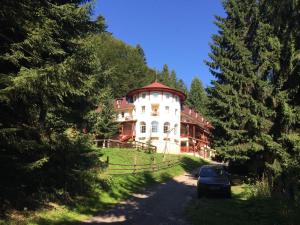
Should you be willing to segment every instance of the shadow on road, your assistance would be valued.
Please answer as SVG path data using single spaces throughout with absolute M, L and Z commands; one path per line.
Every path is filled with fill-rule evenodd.
M 130 199 L 119 204 L 104 212 L 102 212 L 95 216 L 89 221 L 84 222 L 79 224 L 85 225 L 98 224 L 125 225 L 151 225 L 155 224 L 168 225 L 166 224 L 175 225 L 183 225 L 187 224 L 184 220 L 184 208 L 186 203 L 192 198 L 196 198 L 196 180 L 194 176 L 188 175 L 187 174 L 178 177 L 173 180 L 167 182 L 159 185 L 157 185 L 146 191 L 136 194 Z

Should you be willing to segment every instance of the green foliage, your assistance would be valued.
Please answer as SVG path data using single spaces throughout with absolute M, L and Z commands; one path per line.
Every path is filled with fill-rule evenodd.
M 114 121 L 116 121 L 116 113 L 114 109 L 112 94 L 110 89 L 103 89 L 99 97 L 99 103 L 98 108 L 95 112 L 95 110 L 90 111 L 87 115 L 88 126 L 89 130 L 97 136 L 107 139 L 107 138 L 111 138 L 117 133 L 118 129 L 118 123 Z
M 193 108 L 198 112 L 205 116 L 207 115 L 207 106 L 208 102 L 207 95 L 199 78 L 196 77 L 192 79 L 191 87 L 187 96 L 186 103 L 189 107 Z
M 148 69 L 144 61 L 145 59 L 143 55 L 141 55 L 141 50 L 128 45 L 109 34 L 103 32 L 103 34 L 91 36 L 86 42 L 86 46 L 91 52 L 93 56 L 91 62 L 93 69 L 93 78 L 94 83 L 93 87 L 98 93 L 100 89 L 110 87 L 113 91 L 113 97 L 122 97 L 129 91 L 135 88 L 148 84 L 148 78 L 150 81 L 153 77 L 148 77 Z
M 27 218 L 23 218 L 23 221 L 18 221 L 18 224 L 72 224 L 86 220 L 91 216 L 96 214 L 129 197 L 132 193 L 136 193 L 142 189 L 150 186 L 154 184 L 165 182 L 173 177 L 181 174 L 187 171 L 191 171 L 206 162 L 198 158 L 192 157 L 181 157 L 181 164 L 174 167 L 163 170 L 153 173 L 141 173 L 133 175 L 129 175 L 111 176 L 104 173 L 98 173 L 97 182 L 93 187 L 93 191 L 89 194 L 73 200 L 72 207 L 65 207 L 61 205 L 51 204 L 51 209 L 36 212 L 35 215 L 29 214 Z M 158 162 L 162 162 L 163 158 L 163 154 L 150 154 L 132 149 L 108 149 L 96 149 L 97 152 L 102 155 L 100 159 L 105 160 L 108 156 L 111 162 L 111 163 L 124 164 L 129 164 L 134 163 L 135 156 L 138 164 L 150 163 L 153 157 Z M 169 159 L 176 159 L 179 157 L 171 154 Z
M 89 63 L 91 56 L 89 49 L 85 48 L 83 40 L 89 35 L 103 32 L 105 27 L 100 18 L 96 22 L 90 21 L 91 4 L 83 4 L 88 1 L 5 1 L 1 2 L 0 13 L 1 17 L 0 40 L 1 44 L 0 69 L 0 159 L 1 169 L 0 200 L 1 210 L 13 207 L 19 209 L 25 206 L 31 208 L 46 200 L 54 199 L 67 200 L 71 196 L 89 190 L 93 174 L 90 168 L 97 168 L 97 161 L 93 152 L 86 148 L 87 141 L 78 130 L 85 111 L 89 110 L 92 104 L 90 98 L 82 98 L 88 94 L 87 88 L 92 78 L 91 73 L 92 67 Z M 71 128 L 76 131 L 77 135 L 70 137 L 64 132 Z
M 209 113 L 214 117 L 214 144 L 221 158 L 229 160 L 233 163 L 243 163 L 248 166 L 251 164 L 255 166 L 258 176 L 264 172 L 268 173 L 270 185 L 274 192 L 278 191 L 293 197 L 299 186 L 299 180 L 296 174 L 300 174 L 298 157 L 296 152 L 298 151 L 297 142 L 299 135 L 299 93 L 300 82 L 299 78 L 300 72 L 298 56 L 300 45 L 299 41 L 300 34 L 297 25 L 299 25 L 300 1 L 259 1 L 249 0 L 242 2 L 234 0 L 226 0 L 223 4 L 227 14 L 225 18 L 216 17 L 216 24 L 219 28 L 219 33 L 213 36 L 213 42 L 210 56 L 211 60 L 207 64 L 216 79 L 208 90 L 209 96 Z M 296 175 L 296 179 L 292 178 Z
M 295 225 L 298 224 L 300 208 L 296 203 L 292 203 L 284 199 L 270 198 L 266 187 L 268 183 L 260 184 L 254 186 L 246 185 L 232 187 L 232 199 L 216 198 L 204 198 L 200 200 L 192 200 L 186 210 L 187 217 L 193 225 L 198 225 L 202 224 L 211 225 L 227 224 L 236 225 L 248 225 L 257 224 L 261 225 L 282 224 L 291 224 Z M 262 189 L 268 193 L 263 193 L 256 188 Z
M 164 64 L 163 67 L 162 71 L 157 73 L 157 81 L 162 83 L 168 86 L 176 89 L 181 91 L 185 93 L 187 93 L 187 88 L 182 79 L 178 79 L 175 71 L 173 70 L 170 72 L 167 64 Z

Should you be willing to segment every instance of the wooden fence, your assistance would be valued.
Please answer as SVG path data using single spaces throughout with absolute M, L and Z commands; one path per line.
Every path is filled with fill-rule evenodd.
M 156 152 L 157 148 L 156 146 L 149 144 L 141 142 L 136 141 L 126 142 L 122 142 L 117 140 L 109 139 L 96 139 L 94 141 L 97 147 L 106 148 L 131 148 L 139 150 L 147 151 L 152 152 Z
M 156 172 L 165 169 L 170 168 L 179 164 L 180 163 L 180 159 L 161 161 L 163 162 L 156 162 L 155 158 L 151 163 L 145 164 L 137 164 L 137 159 L 135 156 L 133 164 L 127 164 L 111 163 L 109 159 L 109 157 L 107 157 L 106 164 L 106 171 L 108 175 L 125 175 L 142 173 L 147 172 Z

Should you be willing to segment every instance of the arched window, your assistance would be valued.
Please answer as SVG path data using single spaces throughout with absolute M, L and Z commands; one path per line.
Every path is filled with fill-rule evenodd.
M 178 125 L 176 123 L 174 126 L 174 135 L 177 135 Z
M 165 122 L 164 125 L 164 133 L 167 133 L 170 129 L 170 123 L 169 122 Z
M 144 122 L 140 122 L 140 133 L 146 133 L 146 123 Z
M 156 121 L 152 121 L 151 124 L 151 132 L 153 133 L 157 133 L 158 131 L 158 122 Z

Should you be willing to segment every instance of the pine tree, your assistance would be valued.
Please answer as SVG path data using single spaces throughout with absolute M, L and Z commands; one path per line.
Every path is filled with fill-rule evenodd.
M 145 54 L 143 49 L 141 45 L 137 44 L 136 47 L 137 50 L 140 55 L 143 59 L 144 60 L 144 64 L 147 65 L 147 62 Z
M 216 23 L 220 29 L 219 34 L 212 37 L 214 42 L 211 46 L 210 62 L 207 62 L 213 75 L 217 78 L 212 82 L 213 86 L 208 89 L 209 97 L 209 112 L 214 118 L 213 123 L 215 127 L 214 133 L 215 147 L 220 155 L 224 158 L 228 159 L 232 162 L 237 161 L 241 163 L 252 163 L 255 174 L 263 162 L 264 148 L 263 143 L 264 135 L 268 133 L 272 124 L 270 118 L 272 115 L 272 108 L 266 107 L 270 100 L 270 94 L 272 91 L 267 79 L 260 79 L 268 69 L 262 67 L 264 62 L 254 58 L 259 54 L 260 48 L 256 42 L 262 42 L 256 32 L 259 22 L 258 8 L 257 1 L 251 0 L 244 2 L 233 0 L 224 1 L 224 7 L 227 13 L 227 18 L 216 17 Z M 266 37 L 264 33 L 261 37 Z M 257 159 L 261 159 L 260 163 Z
M 169 82 L 170 82 L 169 78 L 170 76 L 169 69 L 167 64 L 165 64 L 164 63 L 163 68 L 160 74 L 159 81 L 168 86 L 169 86 Z
M 70 128 L 77 131 L 80 127 L 80 120 L 85 113 L 86 107 L 90 106 L 89 99 L 82 97 L 88 95 L 88 85 L 91 81 L 91 75 L 92 67 L 90 63 L 92 56 L 88 49 L 84 49 L 84 41 L 90 34 L 103 32 L 105 27 L 101 20 L 94 21 L 90 20 L 91 5 L 80 0 L 66 1 L 53 0 L 49 1 L 28 0 L 20 1 L 3 0 L 1 4 L 0 15 L 0 54 L 0 150 L 1 179 L 0 190 L 0 206 L 4 202 L 14 205 L 17 201 L 20 205 L 32 196 L 40 196 L 36 192 L 42 191 L 54 193 L 58 189 L 63 189 L 67 192 L 74 193 L 81 191 L 78 182 L 82 177 L 83 171 L 87 171 L 96 164 L 95 157 L 90 158 L 94 151 L 87 148 L 83 137 L 79 135 L 74 139 L 69 137 L 66 131 Z M 81 185 L 85 184 L 85 180 L 80 180 Z M 15 199 L 21 196 L 28 196 L 23 198 Z
M 99 101 L 98 110 L 92 110 L 87 116 L 88 123 L 89 125 L 88 126 L 91 132 L 95 134 L 95 135 L 106 139 L 111 138 L 117 133 L 118 129 L 118 124 L 116 121 L 116 113 L 114 110 L 113 99 L 111 90 L 106 88 L 106 89 L 101 90 L 101 94 L 99 97 Z
M 200 113 L 205 116 L 207 113 L 207 96 L 206 91 L 205 91 L 201 82 L 198 77 L 194 77 L 192 81 L 190 90 L 189 91 L 187 96 L 186 103 L 189 107 L 193 108 Z
M 243 2 L 232 0 L 228 0 L 223 3 L 227 14 L 226 18 L 217 17 L 217 24 L 220 29 L 219 34 L 212 37 L 214 42 L 211 48 L 211 62 L 207 62 L 213 75 L 217 78 L 209 90 L 210 113 L 214 116 L 215 129 L 214 133 L 215 145 L 220 155 L 236 163 L 246 163 L 256 169 L 254 172 L 265 172 L 269 175 L 275 190 L 280 190 L 292 196 L 299 182 L 300 167 L 299 162 L 300 143 L 299 124 L 300 113 L 299 106 L 299 76 L 300 72 L 299 65 L 299 30 L 295 27 L 299 26 L 300 6 L 299 1 L 250 1 Z
M 172 70 L 170 75 L 169 82 L 169 86 L 173 88 L 176 88 L 177 83 L 177 79 L 176 72 L 173 70 Z

